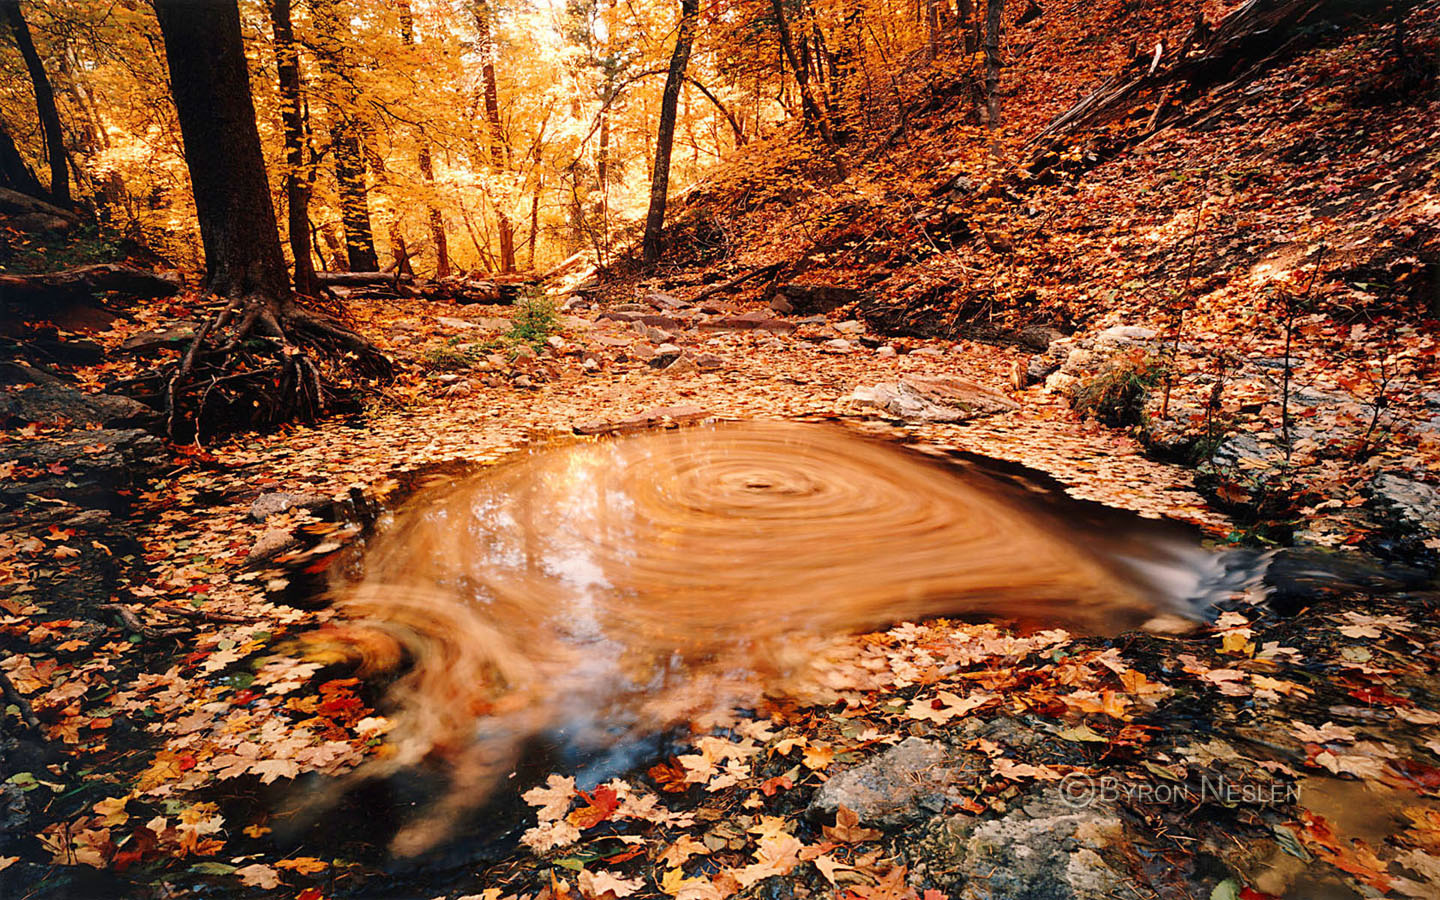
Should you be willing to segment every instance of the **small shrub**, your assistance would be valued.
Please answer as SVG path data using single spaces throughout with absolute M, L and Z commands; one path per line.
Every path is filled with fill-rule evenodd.
M 484 348 L 473 344 L 463 345 L 458 337 L 452 337 L 443 344 L 427 349 L 421 359 L 427 371 L 467 371 L 478 363 L 484 356 Z
M 1078 411 L 1112 427 L 1126 427 L 1141 424 L 1145 403 L 1151 389 L 1161 381 L 1166 367 L 1151 356 L 1131 355 L 1113 358 L 1092 378 L 1079 384 L 1073 392 L 1072 405 Z
M 511 328 L 507 338 L 512 344 L 528 344 L 538 350 L 543 346 L 548 338 L 559 331 L 559 316 L 553 301 L 538 288 L 531 288 L 517 300 Z

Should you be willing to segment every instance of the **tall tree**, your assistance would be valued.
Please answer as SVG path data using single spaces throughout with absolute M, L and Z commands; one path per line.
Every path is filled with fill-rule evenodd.
M 493 171 L 502 172 L 508 169 L 508 151 L 500 119 L 496 70 L 496 56 L 490 3 L 480 0 L 473 7 L 482 61 L 483 99 L 489 137 L 490 164 Z M 502 198 L 494 198 L 499 234 L 502 271 L 508 273 L 516 270 L 513 226 Z
M 33 40 L 19 0 L 0 0 L 0 4 L 25 63 L 32 83 L 39 120 L 43 131 L 51 178 L 49 192 L 51 199 L 61 203 L 69 203 L 71 199 L 69 183 L 68 162 L 60 120 L 51 85 Z
M 18 150 L 9 134 L 0 122 L 0 187 L 37 197 L 43 197 L 46 192 Z
M 643 257 L 646 262 L 656 262 L 663 252 L 663 227 L 668 195 L 670 163 L 679 97 L 689 60 L 698 10 L 698 0 L 681 0 L 681 14 L 675 46 L 668 69 L 666 82 L 663 91 L 651 182 L 650 199 L 643 241 Z
M 311 6 L 317 25 L 315 51 L 330 93 L 332 144 L 335 172 L 338 184 L 349 269 L 353 271 L 374 271 L 379 268 L 369 207 L 364 150 L 362 146 L 363 128 L 357 117 L 359 95 L 346 55 L 346 37 L 348 33 L 336 8 L 336 0 L 312 0 Z
M 793 72 L 802 99 L 802 112 L 807 125 L 813 124 L 819 131 L 825 143 L 830 146 L 834 141 L 826 115 L 815 100 L 810 86 L 808 62 L 800 59 L 797 55 L 783 7 L 783 0 L 770 0 L 782 51 Z
M 1004 0 L 988 0 L 987 6 L 985 42 L 986 71 L 985 78 L 988 124 L 992 128 L 997 127 L 1000 119 L 1000 103 L 998 93 L 1000 73 L 1002 62 L 1000 50 Z
M 305 136 L 302 87 L 300 71 L 298 46 L 295 41 L 291 19 L 291 0 L 271 0 L 270 12 L 276 51 L 281 113 L 284 135 L 286 166 L 285 184 L 288 237 L 294 264 L 293 284 L 299 294 L 314 296 L 318 289 L 311 251 L 311 240 L 308 211 L 312 184 L 305 165 Z
M 318 412 L 326 406 L 326 391 L 317 367 L 298 347 L 310 346 L 352 356 L 362 368 L 375 374 L 389 373 L 390 363 L 372 344 L 329 318 L 297 306 L 288 284 L 255 116 L 236 0 L 152 0 L 163 36 L 172 92 L 205 255 L 207 289 L 230 302 L 200 329 L 171 380 L 168 393 L 169 429 L 174 435 L 183 417 L 182 409 L 197 361 L 239 353 L 249 337 L 259 337 L 274 361 L 274 366 L 238 373 L 255 378 L 276 402 L 271 418 Z M 223 342 L 207 344 L 212 336 L 218 339 L 229 332 Z
M 451 274 L 448 245 L 442 213 L 432 200 L 428 204 L 428 219 L 437 259 L 436 278 L 446 278 Z M 398 0 L 399 18 L 402 44 L 408 48 L 414 46 L 414 16 L 409 0 Z M 428 186 L 433 187 L 435 181 L 431 145 L 422 136 L 417 154 L 418 167 L 423 178 Z

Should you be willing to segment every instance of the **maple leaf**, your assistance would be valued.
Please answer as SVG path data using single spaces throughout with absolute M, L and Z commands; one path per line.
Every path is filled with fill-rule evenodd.
M 682 835 L 661 854 L 658 860 L 670 867 L 679 867 L 690 857 L 700 855 L 708 855 L 712 852 L 706 845 L 694 839 L 688 835 Z
M 600 871 L 592 873 L 588 870 L 582 869 L 578 877 L 578 884 L 582 895 L 593 900 L 602 900 L 607 897 L 624 898 L 636 893 L 644 884 L 643 879 L 623 879 L 610 872 Z
M 918 698 L 911 703 L 906 712 L 908 718 L 926 720 L 942 725 L 983 706 L 995 698 L 993 694 L 980 692 L 964 698 L 947 691 L 939 691 L 935 698 L 926 699 Z
M 748 887 L 760 881 L 773 876 L 789 874 L 799 862 L 798 854 L 803 846 L 801 842 L 791 835 L 782 833 L 761 838 L 755 854 L 756 862 L 745 867 L 734 873 L 735 880 L 743 887 Z
M 278 888 L 282 883 L 278 874 L 273 867 L 258 863 L 254 863 L 237 869 L 233 873 L 247 886 L 270 890 Z
M 537 786 L 526 791 L 522 797 L 527 804 L 539 807 L 538 818 L 542 823 L 558 819 L 567 812 L 575 795 L 575 781 L 574 777 L 552 774 L 548 777 L 545 787 Z
M 879 839 L 883 833 L 878 830 L 860 827 L 858 813 L 841 804 L 837 809 L 834 826 L 823 826 L 822 831 L 827 838 L 840 843 L 862 843 Z
M 304 875 L 314 874 L 328 868 L 329 864 L 322 860 L 311 857 L 299 857 L 275 861 L 274 866 L 277 868 L 291 870 Z
M 590 795 L 583 791 L 576 792 L 586 805 L 578 808 L 568 815 L 567 820 L 577 828 L 584 830 L 594 827 L 609 818 L 619 808 L 619 800 L 616 790 L 603 786 L 598 788 Z
M 249 772 L 260 776 L 261 784 L 269 784 L 280 778 L 293 778 L 299 775 L 300 771 L 299 765 L 293 760 L 285 759 L 264 759 L 250 765 Z

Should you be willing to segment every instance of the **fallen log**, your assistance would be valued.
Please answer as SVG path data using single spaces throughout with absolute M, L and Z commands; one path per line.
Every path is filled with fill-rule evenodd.
M 698 303 L 714 295 L 732 290 L 745 282 L 760 276 L 777 272 L 784 263 L 774 263 L 769 265 L 756 269 L 715 285 L 702 291 L 688 301 L 692 304 Z
M 407 283 L 415 280 L 413 275 L 405 275 L 392 272 L 327 272 L 315 272 L 318 283 L 325 286 L 363 287 L 381 285 L 394 286 L 400 283 Z
M 114 292 L 135 297 L 150 298 L 171 296 L 179 292 L 181 285 L 177 277 L 160 275 L 147 270 L 113 264 L 95 264 L 57 272 L 32 275 L 0 274 L 0 304 L 34 306 L 89 300 L 97 293 Z

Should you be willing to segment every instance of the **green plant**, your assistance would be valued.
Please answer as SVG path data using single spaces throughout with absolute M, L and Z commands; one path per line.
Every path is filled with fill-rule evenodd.
M 464 371 L 470 369 L 483 358 L 485 350 L 482 346 L 471 344 L 462 344 L 459 337 L 451 337 L 444 343 L 427 349 L 422 358 L 423 366 L 430 371 Z
M 543 346 L 548 338 L 559 331 L 559 315 L 553 302 L 538 286 L 527 289 L 516 302 L 510 331 L 506 338 L 513 344 L 528 344 L 538 350 Z
M 1095 376 L 1079 384 L 1074 391 L 1071 405 L 1078 411 L 1114 428 L 1141 424 L 1145 402 L 1150 392 L 1164 376 L 1166 368 L 1158 359 L 1147 355 L 1133 354 L 1114 358 L 1105 364 Z

